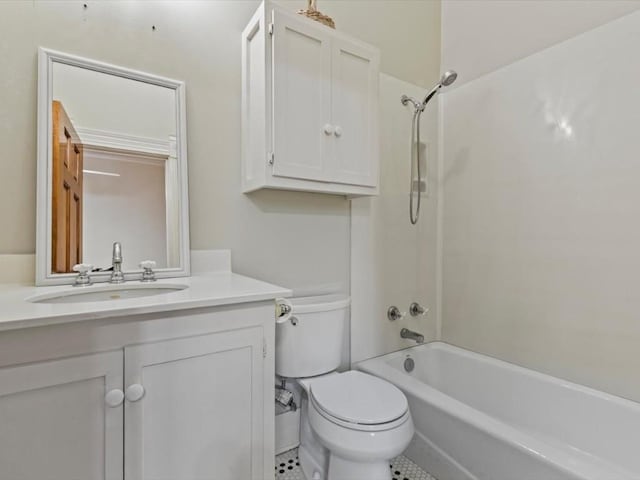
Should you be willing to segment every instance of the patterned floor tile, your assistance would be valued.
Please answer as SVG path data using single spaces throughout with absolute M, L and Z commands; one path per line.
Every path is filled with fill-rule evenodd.
M 276 480 L 306 480 L 299 464 L 298 453 L 297 449 L 293 449 L 276 456 L 275 476 Z M 390 468 L 393 480 L 437 480 L 427 473 L 406 457 L 401 455 L 391 461 Z
M 405 456 L 401 455 L 393 459 L 390 466 L 393 480 L 436 480 L 434 477 L 423 470 L 417 465 Z
M 306 480 L 299 464 L 298 455 L 298 449 L 293 449 L 276 456 L 275 466 L 276 480 Z

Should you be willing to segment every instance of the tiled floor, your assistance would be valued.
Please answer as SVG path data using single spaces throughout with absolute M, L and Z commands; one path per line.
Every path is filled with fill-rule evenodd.
M 300 467 L 296 448 L 287 452 L 282 453 L 276 457 L 276 480 L 306 480 Z M 406 457 L 399 456 L 392 460 L 390 467 L 393 480 L 437 480 L 427 473 Z
M 288 451 L 276 456 L 275 468 L 276 470 L 276 480 L 306 480 L 302 471 L 299 465 L 297 448 Z

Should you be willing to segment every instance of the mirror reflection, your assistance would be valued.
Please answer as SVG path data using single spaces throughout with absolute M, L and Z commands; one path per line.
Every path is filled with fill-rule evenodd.
M 94 264 L 94 271 L 108 271 L 112 264 L 112 243 L 121 242 L 123 250 L 123 270 L 136 270 L 142 260 L 155 260 L 158 268 L 175 268 L 180 266 L 179 181 L 176 147 L 176 93 L 174 89 L 62 63 L 52 63 L 51 134 L 51 273 L 70 273 L 76 263 Z

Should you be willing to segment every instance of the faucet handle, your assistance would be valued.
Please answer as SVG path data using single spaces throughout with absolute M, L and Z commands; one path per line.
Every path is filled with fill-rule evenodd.
M 89 274 L 93 269 L 94 265 L 81 263 L 82 264 L 77 264 L 72 267 L 73 272 L 78 272 L 78 275 L 75 280 L 74 286 L 88 286 L 92 284 Z
M 80 274 L 87 274 L 85 273 L 90 272 L 93 270 L 94 266 L 90 264 L 80 263 L 82 264 L 77 264 L 72 267 L 74 268 L 72 268 L 74 272 L 78 272 Z
M 416 316 L 422 316 L 426 315 L 429 311 L 429 308 L 422 307 L 419 303 L 415 302 L 412 302 L 410 306 L 409 311 L 410 315 L 415 317 Z
M 392 306 L 388 308 L 387 313 L 387 318 L 391 321 L 395 321 L 401 319 L 406 316 L 406 312 L 401 312 L 396 306 Z
M 143 272 L 141 281 L 146 282 L 152 282 L 156 280 L 154 271 L 153 270 L 156 266 L 156 262 L 152 260 L 147 260 L 140 262 L 139 266 L 143 269 Z

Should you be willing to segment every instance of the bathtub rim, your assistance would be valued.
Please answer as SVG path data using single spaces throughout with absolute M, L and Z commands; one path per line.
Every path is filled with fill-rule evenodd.
M 640 414 L 640 403 L 631 399 L 610 393 L 585 385 L 533 369 L 522 366 L 518 364 L 489 355 L 461 347 L 439 340 L 434 340 L 374 357 L 354 363 L 354 368 L 369 363 L 377 363 L 376 360 L 389 359 L 401 357 L 413 351 L 431 349 L 449 351 L 455 352 L 466 358 L 475 358 L 479 357 L 488 364 L 500 366 L 507 366 L 514 371 L 522 373 L 539 380 L 545 380 L 577 392 L 585 393 L 606 401 L 635 410 Z
M 621 406 L 629 407 L 640 414 L 640 403 L 562 379 L 483 354 L 475 352 L 440 341 L 433 341 L 358 362 L 354 364 L 355 368 L 380 377 L 398 386 L 404 393 L 430 403 L 444 414 L 464 422 L 476 429 L 485 432 L 499 441 L 512 445 L 520 452 L 551 464 L 560 471 L 584 480 L 601 480 L 603 474 L 615 473 L 616 477 L 606 477 L 612 480 L 633 480 L 640 479 L 639 474 L 594 455 L 594 461 L 588 461 L 588 452 L 584 452 L 585 457 L 576 455 L 529 433 L 473 407 L 413 377 L 402 370 L 389 365 L 389 360 L 406 357 L 412 352 L 432 349 L 448 351 L 463 355 L 467 358 L 480 359 L 500 368 L 506 367 L 540 380 L 552 382 L 562 387 L 597 397 L 602 400 L 611 401 Z M 572 447 L 567 443 L 568 449 Z

